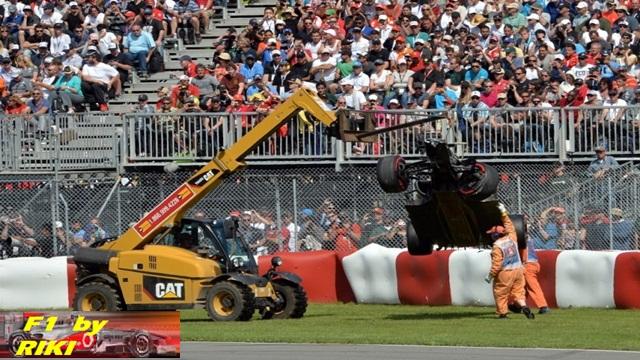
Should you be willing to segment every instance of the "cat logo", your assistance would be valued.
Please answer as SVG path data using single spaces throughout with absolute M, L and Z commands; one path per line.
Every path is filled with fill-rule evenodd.
M 155 294 L 156 298 L 163 299 L 177 299 L 182 298 L 182 293 L 183 283 L 157 283 L 155 287 Z
M 185 300 L 185 293 L 184 282 L 179 280 L 173 279 L 155 277 L 147 276 L 143 276 L 143 286 L 146 293 L 151 297 L 157 300 Z

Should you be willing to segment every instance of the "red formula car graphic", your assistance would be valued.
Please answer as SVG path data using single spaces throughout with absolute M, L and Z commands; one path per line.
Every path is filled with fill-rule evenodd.
M 33 327 L 28 331 L 22 330 L 23 326 L 5 327 L 5 330 L 12 330 L 8 336 L 5 331 L 5 338 L 7 342 L 9 352 L 13 355 L 30 355 L 29 353 L 17 354 L 21 343 L 25 341 L 53 341 L 59 342 L 66 341 L 76 341 L 73 350 L 73 355 L 85 355 L 100 356 L 109 355 L 116 356 L 121 355 L 141 358 L 153 356 L 177 356 L 179 349 L 164 336 L 143 330 L 115 329 L 103 329 L 94 335 L 89 332 L 74 331 L 75 315 L 58 318 L 52 330 L 46 331 L 44 323 Z M 67 347 L 62 345 L 61 350 L 66 351 Z M 28 315 L 23 318 L 26 321 Z

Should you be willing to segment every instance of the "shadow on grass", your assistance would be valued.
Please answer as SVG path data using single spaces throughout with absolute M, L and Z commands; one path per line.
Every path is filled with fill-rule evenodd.
M 441 320 L 464 319 L 474 318 L 478 319 L 495 318 L 495 314 L 491 313 L 466 312 L 436 313 L 432 313 L 426 312 L 428 313 L 402 314 L 393 314 L 389 315 L 384 319 L 391 320 L 396 320 L 400 321 L 407 320 Z
M 206 317 L 201 317 L 203 318 L 191 318 L 181 319 L 180 321 L 183 323 L 194 323 L 203 322 L 201 323 L 209 322 L 213 323 L 213 321 Z M 304 315 L 302 319 L 303 320 L 306 318 L 315 318 L 330 317 L 334 317 L 337 315 L 333 314 L 312 314 L 308 315 Z M 255 318 L 249 321 L 280 321 L 282 320 L 297 321 L 297 319 L 275 319 L 263 320 L 259 318 Z

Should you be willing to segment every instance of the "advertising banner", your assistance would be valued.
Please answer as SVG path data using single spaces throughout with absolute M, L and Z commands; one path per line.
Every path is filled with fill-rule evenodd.
M 0 312 L 0 358 L 19 357 L 74 358 L 108 357 L 131 358 L 154 357 L 180 357 L 180 323 L 178 311 L 152 312 L 119 312 L 115 313 L 97 312 L 43 311 L 24 311 L 22 312 Z

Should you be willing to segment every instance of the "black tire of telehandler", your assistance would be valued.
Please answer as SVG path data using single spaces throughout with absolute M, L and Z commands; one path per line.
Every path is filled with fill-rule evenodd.
M 412 223 L 408 221 L 407 228 L 407 235 L 406 233 L 407 240 L 407 244 L 408 250 L 411 255 L 430 255 L 433 251 L 433 243 L 430 239 L 422 240 L 419 237 Z
M 462 184 L 459 190 L 461 195 L 469 199 L 479 201 L 484 200 L 496 193 L 500 179 L 498 172 L 493 166 L 482 163 L 476 163 L 474 166 L 481 176 L 482 177 L 478 180 L 468 184 Z
M 89 282 L 78 287 L 74 301 L 74 309 L 78 311 L 100 311 L 111 312 L 124 310 L 123 302 L 117 290 L 111 285 L 101 282 Z M 102 303 L 102 306 L 95 308 L 96 302 Z
M 207 311 L 210 318 L 215 321 L 247 321 L 251 319 L 255 311 L 255 296 L 252 290 L 248 286 L 234 282 L 225 281 L 214 284 L 207 293 L 206 306 Z
M 403 171 L 405 164 L 405 159 L 398 155 L 384 157 L 378 160 L 376 172 L 377 174 L 377 179 L 384 192 L 391 193 L 398 193 L 406 190 L 408 186 L 408 179 L 404 176 Z
M 287 283 L 285 282 L 273 282 L 272 284 L 277 295 L 284 304 L 284 305 L 271 311 L 265 311 L 262 315 L 262 319 L 287 319 L 302 318 L 306 311 L 308 301 L 306 293 L 303 287 L 298 284 Z

